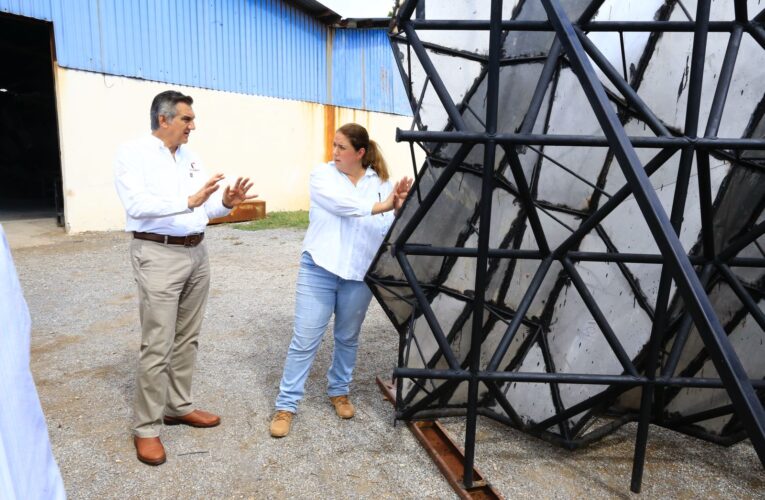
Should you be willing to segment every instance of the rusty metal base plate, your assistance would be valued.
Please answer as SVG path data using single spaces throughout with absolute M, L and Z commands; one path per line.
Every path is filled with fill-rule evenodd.
M 233 208 L 229 215 L 222 217 L 210 220 L 208 224 L 213 225 L 222 223 L 243 222 L 262 219 L 266 217 L 266 205 L 265 201 L 259 200 L 253 200 L 244 202 Z
M 477 468 L 473 467 L 473 484 L 472 488 L 466 488 L 463 481 L 464 473 L 464 454 L 462 450 L 451 437 L 443 426 L 437 420 L 407 421 L 408 427 L 428 453 L 439 469 L 458 495 L 464 499 L 499 499 L 503 498 L 484 478 Z M 395 405 L 395 385 L 378 377 L 376 379 L 378 385 L 388 401 Z

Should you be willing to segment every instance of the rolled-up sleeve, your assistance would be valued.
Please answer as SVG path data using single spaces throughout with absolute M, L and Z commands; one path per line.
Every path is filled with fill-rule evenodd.
M 222 192 L 225 188 L 225 186 L 221 186 L 217 191 L 213 193 L 210 197 L 204 204 L 204 208 L 209 219 L 212 219 L 227 216 L 232 210 L 227 208 L 223 205 Z
M 355 194 L 352 187 L 343 182 L 338 182 L 339 178 L 333 165 L 318 165 L 312 172 L 310 178 L 310 187 L 311 199 L 320 207 L 336 216 L 347 217 L 361 217 L 371 215 L 375 202 L 362 199 Z
M 187 198 L 181 197 L 164 197 L 153 194 L 146 187 L 141 170 L 141 166 L 133 154 L 124 147 L 118 151 L 114 164 L 115 178 L 115 186 L 119 197 L 128 215 L 135 219 L 159 217 L 181 214 L 190 212 Z

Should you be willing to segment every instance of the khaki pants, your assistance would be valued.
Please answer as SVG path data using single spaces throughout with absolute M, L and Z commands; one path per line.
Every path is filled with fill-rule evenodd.
M 130 245 L 130 255 L 139 294 L 139 307 L 142 336 L 136 386 L 133 433 L 139 437 L 158 437 L 163 415 L 182 416 L 193 411 L 191 392 L 192 375 L 195 366 L 199 335 L 209 288 L 210 274 L 207 250 L 203 242 L 195 247 L 186 247 L 179 245 L 168 245 L 134 238 Z

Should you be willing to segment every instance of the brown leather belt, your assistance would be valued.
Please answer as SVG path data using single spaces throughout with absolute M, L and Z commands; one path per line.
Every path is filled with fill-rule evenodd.
M 192 234 L 184 237 L 180 236 L 171 236 L 145 232 L 138 232 L 134 231 L 133 234 L 134 238 L 156 242 L 165 244 L 180 245 L 187 247 L 194 247 L 200 244 L 204 238 L 204 233 Z

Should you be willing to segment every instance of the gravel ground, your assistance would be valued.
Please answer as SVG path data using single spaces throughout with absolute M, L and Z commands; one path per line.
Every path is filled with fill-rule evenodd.
M 247 232 L 220 225 L 207 231 L 214 279 L 201 340 L 194 389 L 198 406 L 221 414 L 223 423 L 215 429 L 195 429 L 183 426 L 165 427 L 162 436 L 169 457 L 166 464 L 153 468 L 136 461 L 129 428 L 139 334 L 135 287 L 128 261 L 127 236 L 121 233 L 99 233 L 71 236 L 53 245 L 15 249 L 14 257 L 33 319 L 32 368 L 48 421 L 51 440 L 70 498 L 455 498 L 453 491 L 403 424 L 393 427 L 393 410 L 375 386 L 375 376 L 389 377 L 396 360 L 397 335 L 374 301 L 364 325 L 353 392 L 358 415 L 348 422 L 337 419 L 325 395 L 325 375 L 331 356 L 331 335 L 320 350 L 290 436 L 276 441 L 268 435 L 268 424 L 291 331 L 294 293 L 302 231 L 282 230 Z M 596 445 L 570 453 L 484 418 L 479 421 L 476 462 L 483 475 L 507 498 L 631 497 L 629 482 L 635 426 L 629 424 Z M 652 429 L 642 498 L 765 498 L 765 473 L 749 442 L 725 448 L 660 429 Z M 464 437 L 464 421 L 446 418 L 443 422 L 459 443 Z

